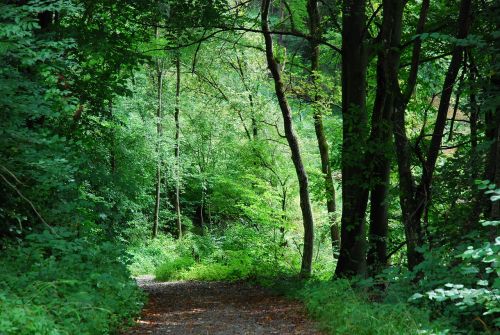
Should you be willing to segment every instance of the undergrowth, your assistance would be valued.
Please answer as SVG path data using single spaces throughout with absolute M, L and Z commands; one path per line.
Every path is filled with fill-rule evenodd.
M 371 281 L 355 282 L 344 280 L 331 280 L 330 266 L 326 266 L 331 259 L 331 251 L 326 244 L 319 250 L 313 278 L 307 281 L 298 280 L 295 275 L 299 272 L 300 256 L 292 247 L 292 243 L 288 240 L 287 247 L 272 234 L 265 235 L 263 231 L 258 232 L 254 228 L 241 225 L 236 225 L 225 230 L 224 234 L 187 235 L 183 240 L 177 241 L 164 237 L 146 246 L 141 256 L 134 256 L 137 261 L 151 256 L 155 259 L 147 261 L 149 265 L 160 264 L 153 270 L 157 280 L 164 281 L 182 280 L 233 281 L 243 280 L 271 287 L 279 293 L 303 302 L 312 318 L 316 319 L 321 329 L 330 334 L 381 334 L 447 334 L 450 327 L 445 322 L 433 320 L 426 310 L 411 305 L 407 300 L 412 293 L 411 286 L 400 286 L 400 297 L 396 300 L 392 294 L 390 301 L 385 299 L 385 293 L 377 293 L 377 289 Z M 163 246 L 163 257 L 156 249 L 159 245 Z M 163 258 L 161 264 L 157 257 Z
M 326 331 L 330 334 L 382 335 L 417 334 L 447 334 L 447 325 L 440 321 L 430 321 L 430 316 L 428 312 L 411 306 L 403 302 L 396 302 L 386 303 L 382 301 L 375 301 L 369 294 L 369 290 L 358 288 L 351 281 L 339 279 L 340 280 L 320 281 L 316 280 L 304 281 L 281 281 L 273 284 L 274 290 L 291 298 L 300 300 L 304 303 L 311 317 L 318 321 L 319 328 Z
M 155 273 L 156 269 L 165 262 L 173 258 L 175 253 L 176 242 L 169 236 L 162 235 L 157 238 L 151 240 L 147 240 L 134 243 L 128 246 L 127 250 L 131 258 L 131 262 L 129 265 L 130 272 L 135 276 L 150 274 Z
M 275 278 L 281 276 L 289 276 L 298 270 L 299 262 L 298 255 L 287 249 L 279 247 L 273 235 L 269 235 L 241 225 L 235 225 L 225 230 L 224 235 L 215 233 L 201 236 L 192 234 L 187 236 L 181 241 L 176 243 L 171 254 L 163 259 L 163 263 L 156 268 L 154 272 L 157 279 L 162 281 L 175 280 L 235 281 L 240 280 L 262 280 Z
M 0 334 L 30 335 L 34 334 L 47 335 L 72 334 L 107 334 L 114 333 L 140 312 L 144 299 L 127 269 L 124 248 L 109 242 L 90 241 L 76 236 L 66 230 L 58 229 L 55 234 L 47 231 L 37 234 L 28 235 L 22 244 L 10 245 L 3 251 L 0 260 Z

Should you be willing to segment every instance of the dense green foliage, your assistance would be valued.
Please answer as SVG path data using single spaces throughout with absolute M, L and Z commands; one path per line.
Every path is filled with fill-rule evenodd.
M 0 334 L 109 334 L 117 331 L 138 315 L 143 299 L 131 277 L 151 273 L 159 280 L 250 281 L 271 286 L 284 285 L 283 293 L 303 301 L 322 327 L 332 334 L 496 333 L 500 328 L 500 237 L 500 130 L 499 7 L 497 1 L 359 0 L 327 2 L 312 0 L 189 1 L 31 0 L 1 2 L 0 6 Z
M 339 280 L 332 282 L 317 282 L 313 281 L 306 284 L 293 282 L 282 282 L 277 290 L 293 298 L 303 301 L 311 314 L 320 323 L 320 327 L 332 334 L 445 334 L 448 326 L 440 320 L 430 323 L 428 312 L 408 305 L 401 301 L 376 301 L 377 297 L 370 297 L 369 291 L 353 287 L 352 283 L 346 280 Z
M 7 334 L 107 334 L 121 327 L 141 310 L 143 297 L 126 268 L 127 261 L 123 256 L 123 249 L 109 242 L 100 242 L 77 237 L 66 230 L 59 229 L 53 233 L 46 232 L 27 235 L 24 242 L 20 245 L 11 247 L 5 252 L 0 261 L 1 272 L 0 277 L 0 333 Z

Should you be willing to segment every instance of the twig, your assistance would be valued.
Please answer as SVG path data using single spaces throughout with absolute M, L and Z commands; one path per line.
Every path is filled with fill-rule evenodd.
M 0 172 L 0 176 L 8 186 L 12 188 L 18 195 L 30 205 L 36 215 L 42 222 L 53 234 L 57 235 L 52 226 L 49 225 L 38 211 L 32 202 L 13 184 L 2 174 Z M 6 171 L 12 176 L 13 176 L 16 181 L 18 180 L 11 171 L 6 168 L 6 167 L 2 165 L 1 167 Z

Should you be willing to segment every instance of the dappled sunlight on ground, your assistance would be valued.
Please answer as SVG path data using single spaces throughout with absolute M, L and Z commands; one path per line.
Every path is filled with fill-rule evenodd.
M 198 282 L 169 282 L 165 283 L 155 282 L 152 276 L 138 278 L 139 285 L 149 294 L 149 301 L 143 312 L 141 319 L 136 324 L 126 335 L 147 334 L 262 334 L 302 334 L 307 335 L 322 334 L 314 329 L 314 324 L 306 318 L 304 308 L 297 302 L 291 301 L 275 295 L 263 288 L 250 286 L 244 283 Z

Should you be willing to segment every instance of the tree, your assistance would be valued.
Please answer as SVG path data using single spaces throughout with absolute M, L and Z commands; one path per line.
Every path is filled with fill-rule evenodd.
M 318 106 L 314 105 L 314 127 L 321 159 L 321 168 L 324 175 L 327 211 L 330 223 L 330 234 L 333 248 L 340 244 L 340 240 L 339 231 L 335 219 L 336 206 L 335 199 L 335 188 L 333 183 L 332 172 L 330 161 L 328 144 L 325 133 L 322 118 L 322 114 Z M 316 82 L 319 74 L 319 62 L 320 50 L 318 41 L 321 40 L 321 18 L 317 0 L 308 0 L 307 5 L 309 29 L 309 34 L 314 38 L 309 40 L 310 48 L 310 79 L 314 87 L 318 84 Z M 312 98 L 313 104 L 318 102 L 319 96 L 317 92 L 318 88 L 315 88 Z
M 335 273 L 336 277 L 347 277 L 364 274 L 366 270 L 366 245 L 365 216 L 368 192 L 364 157 L 368 130 L 367 125 L 366 100 L 366 77 L 368 56 L 365 38 L 366 28 L 366 19 L 365 14 L 366 0 L 354 0 L 343 3 L 342 30 L 342 105 L 343 127 L 342 166 L 342 197 L 341 244 L 340 253 Z
M 414 182 L 415 178 L 411 170 L 410 154 L 411 150 L 409 142 L 406 136 L 405 123 L 405 109 L 415 83 L 418 69 L 420 49 L 420 43 L 417 39 L 414 45 L 411 71 L 406 92 L 398 95 L 396 105 L 394 130 L 398 159 L 398 166 L 400 182 L 400 201 L 406 238 L 408 265 L 411 270 L 423 260 L 422 255 L 417 249 L 424 244 L 423 230 L 421 221 L 424 213 L 427 209 L 430 202 L 432 181 L 446 123 L 448 110 L 455 80 L 461 65 L 465 48 L 459 45 L 454 47 L 451 59 L 442 88 L 441 97 L 431 141 L 427 151 L 426 158 L 420 157 L 423 172 L 420 183 L 415 187 Z M 458 28 L 457 38 L 462 39 L 467 36 L 470 24 L 471 0 L 462 0 L 460 4 L 460 11 L 457 24 Z M 423 31 L 423 25 L 425 21 L 427 3 L 423 1 L 419 24 L 417 31 Z
M 284 91 L 284 85 L 282 81 L 280 67 L 274 55 L 272 37 L 269 26 L 269 16 L 270 0 L 263 0 L 261 8 L 261 22 L 266 48 L 266 57 L 269 69 L 274 80 L 276 95 L 282 113 L 285 133 L 286 138 L 292 154 L 292 158 L 298 179 L 299 187 L 300 201 L 304 230 L 304 241 L 301 270 L 301 276 L 306 277 L 310 276 L 312 268 L 313 247 L 314 235 L 314 223 L 313 216 L 309 194 L 309 183 L 302 159 L 298 139 L 293 126 L 292 114 L 291 109 Z
M 176 76 L 176 82 L 175 105 L 174 117 L 175 127 L 175 142 L 174 146 L 175 160 L 175 193 L 174 204 L 176 215 L 176 224 L 178 232 L 178 238 L 181 239 L 182 237 L 182 224 L 181 220 L 180 199 L 180 132 L 180 121 L 179 117 L 180 109 L 180 96 L 181 74 L 180 55 L 177 55 L 175 60 Z
M 155 202 L 153 224 L 153 237 L 158 236 L 159 218 L 161 199 L 162 163 L 162 152 L 161 148 L 162 144 L 162 126 L 163 96 L 163 81 L 164 71 L 163 59 L 158 56 L 155 62 L 157 93 L 157 106 L 156 121 L 157 135 L 156 142 L 157 164 L 156 168 L 155 191 Z M 159 29 L 155 28 L 155 37 L 159 38 Z
M 369 247 L 367 257 L 367 262 L 370 274 L 374 275 L 380 272 L 385 266 L 388 260 L 387 252 L 388 224 L 388 190 L 390 186 L 390 176 L 392 152 L 392 121 L 395 99 L 399 88 L 397 82 L 400 60 L 400 53 L 398 49 L 401 41 L 402 23 L 404 4 L 399 1 L 389 1 L 383 1 L 383 19 L 379 34 L 377 38 L 380 42 L 377 46 L 376 87 L 376 95 L 372 115 L 371 130 L 368 147 L 366 161 L 370 168 L 370 213 L 369 238 Z

